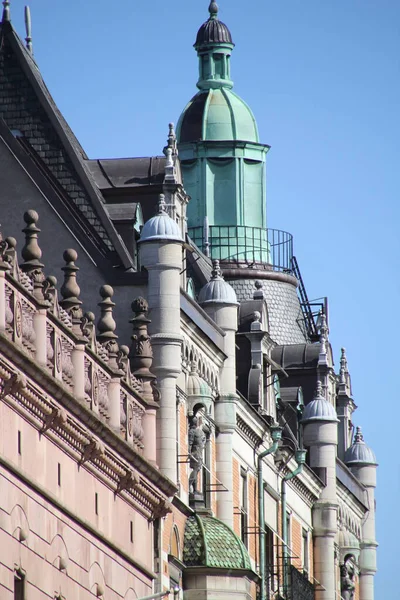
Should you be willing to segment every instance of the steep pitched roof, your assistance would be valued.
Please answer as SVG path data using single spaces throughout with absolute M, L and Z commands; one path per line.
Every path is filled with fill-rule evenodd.
M 106 212 L 101 194 L 96 186 L 86 165 L 87 156 L 57 107 L 45 84 L 38 68 L 31 54 L 26 50 L 10 22 L 2 22 L 0 26 L 0 118 L 3 118 L 9 129 L 21 132 L 36 159 L 42 163 L 67 193 L 70 200 L 77 208 L 91 230 L 98 243 L 110 257 L 113 262 L 126 269 L 132 267 L 132 261 L 126 248 L 120 238 Z

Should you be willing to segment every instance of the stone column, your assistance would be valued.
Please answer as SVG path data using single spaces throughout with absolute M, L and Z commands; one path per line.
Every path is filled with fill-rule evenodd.
M 345 457 L 345 461 L 350 470 L 365 487 L 367 496 L 367 502 L 369 510 L 362 526 L 362 540 L 360 546 L 360 558 L 359 563 L 360 573 L 359 577 L 360 585 L 360 600 L 374 600 L 374 577 L 377 569 L 376 564 L 376 554 L 377 546 L 375 530 L 375 495 L 377 462 L 374 454 L 370 448 L 365 444 L 361 429 L 357 427 L 353 445 L 349 449 Z
M 316 600 L 336 600 L 337 596 L 336 587 L 336 575 L 334 541 L 337 531 L 337 512 L 338 508 L 336 490 L 336 463 L 338 436 L 337 427 L 338 421 L 334 407 L 323 395 L 323 387 L 319 381 L 315 399 L 305 407 L 302 420 L 304 428 L 303 438 L 305 447 L 309 449 L 310 465 L 319 476 L 326 484 L 319 499 L 313 506 L 314 568 L 315 578 L 321 583 L 321 587 L 317 586 L 315 593 Z
M 140 242 L 140 261 L 148 272 L 148 300 L 150 324 L 149 329 L 153 351 L 152 371 L 157 379 L 157 384 L 160 394 L 160 406 L 157 416 L 157 461 L 161 472 L 176 484 L 177 478 L 176 415 L 176 380 L 181 371 L 181 349 L 182 337 L 180 333 L 180 273 L 182 269 L 182 239 L 179 226 L 166 214 L 164 196 L 160 195 L 159 213 L 147 222 L 143 228 Z

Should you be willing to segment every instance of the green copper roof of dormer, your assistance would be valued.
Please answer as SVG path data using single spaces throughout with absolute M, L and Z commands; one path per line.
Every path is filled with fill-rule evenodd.
M 184 538 L 183 560 L 187 568 L 188 566 L 229 569 L 239 569 L 252 570 L 249 556 L 245 547 L 233 530 L 217 518 L 209 516 L 201 516 L 197 514 L 188 518 L 186 522 Z
M 205 141 L 231 141 L 238 140 L 259 143 L 259 137 L 256 121 L 252 112 L 246 103 L 229 88 L 220 88 L 201 91 L 194 96 L 181 114 L 177 128 L 177 135 L 178 143 Z

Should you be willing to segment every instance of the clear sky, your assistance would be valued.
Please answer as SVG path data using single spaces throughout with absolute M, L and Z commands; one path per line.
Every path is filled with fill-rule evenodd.
M 341 345 L 347 349 L 355 402 L 358 406 L 353 422 L 362 426 L 366 441 L 375 450 L 379 462 L 377 500 L 378 570 L 375 599 L 398 598 L 398 569 L 400 466 L 397 432 L 400 400 L 399 377 L 400 243 L 399 239 L 400 41 L 400 0 L 252 0 L 219 0 L 220 18 L 230 27 L 236 47 L 231 60 L 235 91 L 245 99 L 255 113 L 262 141 L 273 146 L 267 156 L 268 226 L 289 231 L 294 235 L 295 251 L 310 298 L 329 296 L 331 339 L 338 368 Z M 160 154 L 165 143 L 169 121 L 175 121 L 196 90 L 197 60 L 193 45 L 197 29 L 207 17 L 208 0 L 165 1 L 101 0 L 31 0 L 34 52 L 49 89 L 90 158 Z M 24 35 L 22 0 L 11 0 L 12 23 Z

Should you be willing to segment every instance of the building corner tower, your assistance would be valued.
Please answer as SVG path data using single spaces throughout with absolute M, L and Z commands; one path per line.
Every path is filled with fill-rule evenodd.
M 280 304 L 280 315 L 270 323 L 271 334 L 276 343 L 304 343 L 308 339 L 301 322 L 301 310 L 297 295 L 298 282 L 293 273 L 292 256 L 292 236 L 287 232 L 267 229 L 266 198 L 266 155 L 271 147 L 260 142 L 256 120 L 250 108 L 233 90 L 231 75 L 231 54 L 234 47 L 230 30 L 218 17 L 218 6 L 213 0 L 209 6 L 209 19 L 199 28 L 194 46 L 199 60 L 198 91 L 183 110 L 177 125 L 177 139 L 185 189 L 191 197 L 187 212 L 189 237 L 210 258 L 219 260 L 224 277 L 234 287 L 239 303 L 252 297 L 255 279 L 261 281 L 267 303 Z

